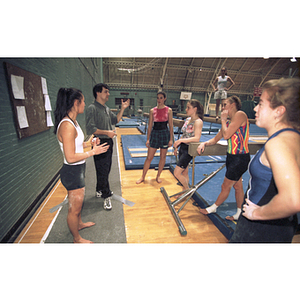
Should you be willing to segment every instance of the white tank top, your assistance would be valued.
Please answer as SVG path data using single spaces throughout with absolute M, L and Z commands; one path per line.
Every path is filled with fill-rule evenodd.
M 226 87 L 228 76 L 225 76 L 223 79 L 222 76 L 219 76 L 218 79 L 218 90 L 224 90 L 225 86 Z
M 62 122 L 67 121 L 71 123 L 75 128 L 77 132 L 77 136 L 75 139 L 75 153 L 82 153 L 84 152 L 83 149 L 84 135 L 79 125 L 77 126 L 75 126 L 73 122 L 69 119 L 63 119 L 59 124 L 57 128 L 57 133 Z M 71 164 L 67 162 L 63 149 L 63 143 L 62 143 L 58 140 L 61 150 L 63 154 L 64 160 L 64 164 L 71 165 L 77 165 L 85 163 L 85 160 L 82 160 Z

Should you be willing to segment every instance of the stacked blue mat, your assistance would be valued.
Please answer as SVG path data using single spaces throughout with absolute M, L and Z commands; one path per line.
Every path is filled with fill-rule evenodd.
M 139 169 L 143 169 L 144 161 L 145 163 L 146 156 L 142 157 L 132 157 L 130 153 L 129 149 L 140 148 L 146 148 L 146 141 L 147 137 L 144 135 L 122 135 L 121 138 L 125 168 L 126 170 Z M 150 168 L 154 168 L 158 166 L 159 162 L 159 155 L 158 157 L 154 157 L 150 166 Z M 166 161 L 166 166 L 168 166 L 172 163 L 172 159 L 174 164 L 176 160 L 175 156 L 167 156 Z
M 129 149 L 140 148 L 146 148 L 146 142 L 147 138 L 146 135 L 122 135 L 121 138 L 125 167 L 126 170 L 137 169 L 142 169 L 146 158 L 146 156 L 142 157 L 132 157 L 130 153 Z M 197 156 L 195 159 L 195 163 L 210 163 L 225 162 L 226 156 Z M 176 163 L 176 157 L 173 155 L 167 155 L 166 162 L 165 166 L 169 166 Z M 151 163 L 150 168 L 158 167 L 159 161 L 160 160 L 159 156 L 155 156 Z M 202 135 L 200 141 L 203 142 L 211 138 L 211 135 Z M 175 139 L 176 141 L 176 136 Z
M 129 118 L 131 119 L 124 118 L 123 120 L 116 124 L 116 127 L 123 128 L 136 128 L 140 126 L 141 124 L 141 120 L 134 118 Z

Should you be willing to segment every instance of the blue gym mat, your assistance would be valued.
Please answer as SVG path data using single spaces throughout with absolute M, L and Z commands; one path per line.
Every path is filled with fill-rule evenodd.
M 139 169 L 143 169 L 143 167 L 146 157 L 147 153 L 145 153 L 145 156 L 141 157 L 132 157 L 130 153 L 130 149 L 142 148 L 146 148 L 146 141 L 147 137 L 144 135 L 122 135 L 121 138 L 125 168 L 126 170 Z M 150 167 L 151 168 L 159 167 L 158 166 L 160 157 L 159 156 L 155 156 L 152 161 Z M 174 155 L 170 156 L 166 156 L 166 166 L 169 166 L 172 161 L 172 159 L 175 163 L 176 159 Z M 146 152 L 143 150 L 139 151 L 142 152 Z
M 127 128 L 125 127 L 132 128 L 139 127 L 141 125 L 141 121 L 135 118 L 131 118 L 129 119 L 125 118 L 114 126 L 121 128 Z
M 208 215 L 214 224 L 229 241 L 233 234 L 236 226 L 236 221 L 225 220 L 226 216 L 231 216 L 235 214 L 237 208 L 235 198 L 235 193 L 234 188 L 232 188 L 228 197 L 224 203 L 218 207 L 217 212 Z M 213 204 L 221 191 L 221 185 L 225 176 L 226 168 L 224 168 L 211 179 L 198 189 L 193 196 L 195 204 L 202 208 L 205 208 Z M 142 169 L 146 157 L 131 157 L 130 151 L 127 149 L 134 148 L 145 148 L 146 139 L 146 135 L 125 135 L 121 137 L 122 142 L 125 166 L 126 169 Z M 196 184 L 202 180 L 205 176 L 216 170 L 224 164 L 226 160 L 226 156 L 197 156 L 195 159 L 195 166 L 194 183 Z M 203 129 L 200 141 L 201 142 L 207 141 L 213 137 L 222 126 L 219 124 L 204 122 Z M 266 130 L 257 126 L 254 124 L 249 124 L 250 136 L 267 136 Z M 173 173 L 176 163 L 176 158 L 173 156 L 167 156 L 166 165 L 170 167 L 170 171 Z M 243 176 L 243 186 L 245 192 L 247 189 L 250 176 L 248 172 L 245 172 Z M 153 159 L 150 168 L 157 167 L 159 162 L 159 156 Z M 175 140 L 177 140 L 179 128 L 175 126 L 174 130 Z M 145 133 L 145 124 L 141 124 L 138 128 L 143 133 Z M 192 169 L 190 166 L 189 171 L 190 185 L 192 185 Z M 300 214 L 298 214 L 299 221 L 300 223 Z
M 228 197 L 224 203 L 218 207 L 217 212 L 207 215 L 224 236 L 229 240 L 235 230 L 236 222 L 225 220 L 226 216 L 231 216 L 235 214 L 237 208 L 235 198 L 235 193 L 234 188 L 232 188 Z M 226 167 L 219 172 L 212 178 L 207 182 L 200 187 L 193 196 L 193 198 L 197 204 L 202 208 L 205 208 L 213 204 L 216 200 L 221 191 L 221 185 L 224 179 L 226 171 Z M 194 183 L 196 184 L 200 182 L 205 177 L 204 173 L 208 175 L 212 172 L 216 170 L 224 164 L 223 162 L 221 163 L 204 163 L 195 165 L 195 172 Z M 247 171 L 243 176 L 243 187 L 245 192 L 248 186 L 248 182 L 250 177 Z M 189 170 L 190 185 L 192 185 L 192 167 Z M 173 172 L 176 165 L 170 165 L 170 171 Z
M 146 135 L 122 135 L 121 138 L 125 168 L 127 170 L 138 169 L 142 169 L 146 158 L 147 152 L 145 143 L 147 139 Z M 197 156 L 195 159 L 195 164 L 211 162 L 212 163 L 225 162 L 227 156 Z M 176 157 L 173 155 L 168 155 L 166 158 L 166 162 L 165 166 L 168 167 L 171 163 L 176 164 Z M 159 161 L 159 156 L 155 156 L 151 163 L 150 168 L 158 167 Z M 141 148 L 140 153 L 144 153 L 144 157 L 132 157 L 131 152 L 138 153 L 137 148 Z M 200 141 L 203 142 L 211 138 L 213 135 L 202 135 Z M 177 139 L 175 136 L 175 140 Z
M 221 127 L 221 124 L 210 123 L 208 122 L 204 122 L 203 125 L 202 134 L 211 134 L 209 133 L 215 134 L 218 132 Z M 141 121 L 138 127 L 141 133 L 146 133 L 146 124 L 148 124 L 148 119 Z M 175 135 L 182 134 L 181 128 L 174 126 L 173 130 Z

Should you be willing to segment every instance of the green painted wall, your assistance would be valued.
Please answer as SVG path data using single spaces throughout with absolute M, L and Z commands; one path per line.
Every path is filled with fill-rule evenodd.
M 106 104 L 111 108 L 115 108 L 115 98 L 123 98 L 125 99 L 130 98 L 135 100 L 135 106 L 134 113 L 135 115 L 137 110 L 140 106 L 140 99 L 143 99 L 143 103 L 144 107 L 143 112 L 149 112 L 149 109 L 154 107 L 157 103 L 156 101 L 157 95 L 157 91 L 143 91 L 121 90 L 112 90 L 111 88 L 109 100 Z M 180 92 L 172 91 L 166 91 L 167 97 L 166 105 L 172 105 L 174 99 L 176 105 L 180 105 Z M 200 101 L 204 106 L 205 98 L 205 93 L 193 93 L 192 98 Z M 128 92 L 128 95 L 122 95 L 123 92 Z M 185 106 L 183 111 L 185 114 Z M 126 115 L 126 110 L 124 114 Z

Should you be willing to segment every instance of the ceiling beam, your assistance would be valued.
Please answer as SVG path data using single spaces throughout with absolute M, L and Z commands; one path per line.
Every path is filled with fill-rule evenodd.
M 166 71 L 168 60 L 168 58 L 166 58 L 165 63 L 163 68 L 162 73 L 160 80 L 160 84 L 159 91 L 161 91 L 163 87 L 164 83 L 164 79 L 165 77 Z
M 193 72 L 192 65 L 195 59 L 196 58 L 192 58 L 192 60 L 190 64 L 186 69 L 186 73 L 183 85 L 184 90 L 185 89 L 189 87 L 186 87 L 186 83 L 189 76 L 189 74 Z
M 139 90 L 137 89 L 146 90 L 156 90 L 157 92 L 157 85 L 155 84 L 136 84 L 132 85 L 128 83 L 111 83 L 109 82 L 107 83 L 110 88 L 120 89 L 124 89 Z M 234 90 L 230 90 L 231 95 L 232 94 L 243 95 L 253 95 L 253 91 L 244 91 Z M 197 87 L 191 87 L 190 86 L 189 91 L 194 92 L 208 92 L 205 88 Z M 168 91 L 172 90 L 173 91 L 178 91 L 178 92 L 183 90 L 183 86 L 168 86 Z
M 201 72 L 211 72 L 215 74 L 218 70 L 218 66 L 217 68 L 201 67 L 185 66 L 179 65 L 173 65 L 169 63 L 168 64 L 167 69 L 182 70 L 187 70 Z M 263 77 L 263 73 L 260 71 L 242 71 L 241 69 L 237 70 L 233 70 L 229 69 L 230 74 L 243 75 L 258 77 L 257 76 Z M 107 61 L 103 60 L 103 65 L 115 66 L 120 68 L 126 66 L 126 67 L 134 65 L 133 64 L 133 62 L 117 61 Z M 156 62 L 151 62 L 146 64 L 148 68 L 149 67 L 156 68 L 161 68 L 163 64 L 159 64 L 155 61 Z M 135 61 L 134 64 L 137 67 L 144 67 L 145 63 L 141 63 Z M 275 74 L 271 76 L 275 77 L 273 78 L 278 78 L 283 77 Z M 215 76 L 212 77 L 215 78 Z
M 263 78 L 259 85 L 260 88 L 266 78 L 271 72 L 274 68 L 280 61 L 282 59 L 278 59 L 273 65 L 267 73 Z

